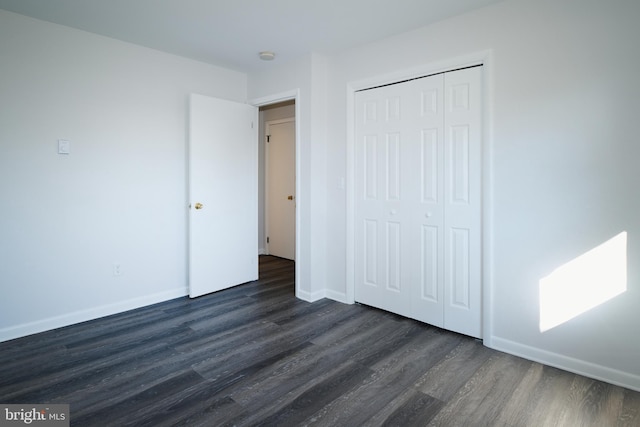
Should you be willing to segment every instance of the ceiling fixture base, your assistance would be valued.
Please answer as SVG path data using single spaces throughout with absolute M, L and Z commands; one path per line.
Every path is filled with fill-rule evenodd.
M 261 60 L 268 61 L 270 61 L 274 59 L 275 57 L 275 53 L 270 51 L 263 51 L 258 53 Z

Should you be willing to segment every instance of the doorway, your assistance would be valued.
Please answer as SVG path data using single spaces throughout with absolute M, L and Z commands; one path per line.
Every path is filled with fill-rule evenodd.
M 268 254 L 291 260 L 296 260 L 297 214 L 295 206 L 296 202 L 296 169 L 297 165 L 296 144 L 296 106 L 295 99 L 259 106 L 259 165 L 260 187 L 259 214 L 259 244 L 260 254 Z
M 244 104 L 194 94 L 190 95 L 189 114 L 189 250 L 188 256 L 190 297 L 194 297 L 258 278 L 258 255 L 265 254 L 264 237 L 264 181 L 265 176 L 264 149 L 264 119 L 286 111 L 286 117 L 299 117 L 299 89 L 250 100 Z M 238 235 L 250 237 L 241 240 L 248 251 L 246 255 L 239 257 L 251 264 L 246 268 L 236 269 L 231 261 L 221 261 L 226 269 L 232 271 L 251 271 L 251 277 L 231 280 L 223 280 L 223 284 L 212 286 L 209 280 L 204 286 L 196 286 L 197 277 L 211 276 L 211 272 L 200 274 L 204 267 L 221 264 L 209 262 L 210 247 L 204 251 L 194 237 L 204 237 L 208 243 L 219 241 L 209 237 L 232 233 L 227 240 L 235 242 Z M 202 157 L 195 148 L 211 146 L 211 140 L 235 141 L 237 134 L 252 133 L 245 145 L 251 148 L 251 154 L 236 156 L 244 167 L 238 168 L 236 163 L 221 161 L 228 158 L 227 151 L 237 151 L 236 144 L 216 144 L 223 152 Z M 231 194 L 250 201 L 246 206 L 234 202 L 224 205 L 232 208 L 223 211 L 210 208 L 220 206 L 215 196 L 203 199 L 203 191 L 195 191 L 192 183 L 212 183 Z M 231 209 L 243 218 L 242 226 L 227 230 L 223 221 L 207 221 L 218 226 L 219 230 L 215 232 L 199 233 L 194 225 L 196 217 L 204 219 L 212 214 L 223 213 L 234 221 L 238 215 L 229 214 Z M 299 153 L 299 124 L 297 119 L 294 123 L 296 193 L 291 198 L 298 201 Z M 304 259 L 295 263 L 295 296 L 307 300 L 306 292 L 301 290 L 299 281 L 301 265 L 306 265 L 308 261 Z M 299 260 L 300 212 L 295 210 L 295 259 Z M 243 108 L 251 116 L 239 124 L 234 115 L 229 118 L 227 113 Z M 199 173 L 209 173 L 213 170 L 218 172 L 229 171 L 227 176 L 199 178 Z M 213 125 L 229 130 L 230 136 L 221 135 L 211 129 Z M 220 120 L 212 120 L 216 115 L 211 106 L 221 106 Z M 237 188 L 237 183 L 251 182 L 251 189 Z M 237 254 L 224 252 L 227 246 L 219 245 L 225 254 L 235 259 Z M 213 157 L 220 165 L 214 168 L 208 167 Z M 203 260 L 196 255 L 206 253 L 205 262 L 193 262 Z M 230 182 L 228 176 L 235 176 Z
M 283 119 L 266 121 L 265 126 L 265 225 L 266 253 L 271 255 L 290 260 L 295 260 L 295 140 L 295 117 Z

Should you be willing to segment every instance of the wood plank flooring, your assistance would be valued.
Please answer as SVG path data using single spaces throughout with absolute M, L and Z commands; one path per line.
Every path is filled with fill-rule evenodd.
M 71 425 L 78 426 L 362 426 L 640 426 L 640 393 L 603 383 L 488 349 L 476 340 L 368 307 L 324 300 L 311 304 L 294 298 L 294 262 L 271 257 L 260 257 L 260 280 L 193 300 L 187 297 L 0 344 L 0 403 L 67 403 L 71 405 Z

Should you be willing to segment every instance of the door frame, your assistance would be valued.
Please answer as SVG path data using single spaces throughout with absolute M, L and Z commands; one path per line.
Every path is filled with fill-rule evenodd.
M 269 157 L 269 145 L 265 144 L 265 165 L 264 169 L 265 173 L 264 185 L 265 189 L 264 194 L 264 220 L 265 222 L 264 227 L 265 249 L 267 254 L 270 254 L 268 248 L 269 243 L 265 240 L 270 237 L 269 222 L 270 215 L 269 210 L 271 201 L 267 190 L 270 178 Z M 264 121 L 265 129 L 265 137 L 269 137 L 267 130 L 269 126 L 274 125 L 293 122 L 294 124 L 294 139 L 297 139 L 295 133 L 295 125 L 296 117 L 287 117 L 287 118 Z M 294 167 L 294 185 L 297 191 L 297 175 L 296 171 L 297 159 Z M 294 196 L 294 208 L 296 212 L 297 210 L 296 204 L 297 200 Z M 297 151 L 296 141 L 294 141 L 294 150 Z M 295 239 L 296 230 L 294 224 L 294 238 Z M 294 262 L 296 256 L 294 247 Z M 294 152 L 294 160 L 296 153 Z M 294 240 L 294 245 L 297 242 Z
M 477 65 L 483 65 L 482 90 L 483 98 L 481 164 L 482 183 L 481 188 L 481 211 L 482 259 L 481 263 L 482 273 L 481 291 L 482 295 L 482 333 L 484 344 L 492 348 L 493 324 L 493 180 L 492 166 L 493 146 L 492 131 L 493 113 L 492 109 L 493 83 L 492 50 L 486 50 L 423 65 L 417 67 L 355 81 L 347 82 L 347 111 L 346 190 L 346 287 L 345 302 L 349 304 L 355 303 L 355 152 L 355 92 L 362 90 L 397 83 L 429 75 Z
M 300 88 L 290 90 L 249 100 L 247 103 L 256 107 L 261 107 L 286 101 L 294 100 L 295 117 L 294 115 L 295 125 L 295 198 L 296 203 L 295 220 L 295 296 L 300 299 L 306 300 L 300 288 L 300 272 L 304 271 L 303 264 L 308 261 L 302 259 L 300 255 L 300 237 L 302 232 L 301 228 L 300 211 L 297 204 L 300 199 L 300 166 L 301 162 L 300 157 L 300 123 L 301 121 Z M 306 270 L 308 266 L 304 266 Z

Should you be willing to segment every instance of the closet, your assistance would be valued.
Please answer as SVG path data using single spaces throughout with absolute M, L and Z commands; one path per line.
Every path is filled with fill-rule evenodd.
M 355 301 L 468 335 L 480 338 L 482 333 L 481 232 L 482 101 L 481 94 L 482 66 L 476 66 L 359 91 L 355 95 L 355 282 Z

